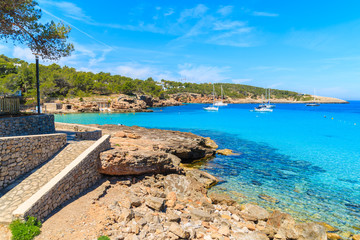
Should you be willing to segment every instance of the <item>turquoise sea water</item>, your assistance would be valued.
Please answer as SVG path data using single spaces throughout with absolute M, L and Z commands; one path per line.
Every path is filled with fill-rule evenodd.
M 213 188 L 212 191 L 223 191 L 231 194 L 241 202 L 255 202 L 269 209 L 281 209 L 292 214 L 301 220 L 323 221 L 332 224 L 344 231 L 359 232 L 360 226 L 360 101 L 353 101 L 348 104 L 323 104 L 318 107 L 307 107 L 302 104 L 278 104 L 272 113 L 258 113 L 248 111 L 254 108 L 254 104 L 236 104 L 223 107 L 217 112 L 207 112 L 203 110 L 204 104 L 189 104 L 177 107 L 156 108 L 153 113 L 106 114 L 100 113 L 56 115 L 56 121 L 62 122 L 88 124 L 113 124 L 136 125 L 146 127 L 190 131 L 197 134 L 210 137 L 216 141 L 220 148 L 229 148 L 240 154 L 236 156 L 218 156 L 202 165 L 203 169 L 217 176 L 223 180 L 220 184 Z M 272 197 L 271 201 L 265 200 L 259 197 L 264 195 Z

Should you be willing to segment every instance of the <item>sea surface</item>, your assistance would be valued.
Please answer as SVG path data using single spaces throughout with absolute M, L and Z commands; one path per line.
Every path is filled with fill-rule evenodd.
M 251 104 L 235 104 L 220 108 L 218 112 L 207 112 L 202 109 L 207 104 L 188 104 L 176 107 L 155 108 L 153 113 L 125 113 L 120 114 L 102 113 L 92 113 L 56 115 L 55 119 L 60 122 L 90 124 L 122 124 L 130 126 L 135 125 L 145 127 L 189 131 L 204 136 L 208 136 L 217 142 L 220 148 L 228 148 L 239 154 L 232 156 L 223 156 L 219 155 L 214 158 L 198 164 L 200 168 L 220 178 L 221 182 L 210 191 L 225 192 L 231 195 L 240 202 L 254 202 L 268 209 L 280 209 L 291 214 L 300 220 L 309 221 L 324 221 L 346 232 L 360 233 L 360 101 L 352 101 L 348 104 L 323 104 L 318 107 L 307 107 L 303 104 L 277 104 L 273 112 L 264 113 L 250 112 L 257 105 Z

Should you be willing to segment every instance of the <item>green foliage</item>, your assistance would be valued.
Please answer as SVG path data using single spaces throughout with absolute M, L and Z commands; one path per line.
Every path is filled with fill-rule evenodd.
M 12 233 L 12 240 L 31 240 L 36 236 L 40 234 L 41 222 L 39 221 L 34 217 L 28 217 L 26 221 L 24 222 L 20 220 L 15 220 L 11 223 L 9 227 Z
M 68 56 L 74 49 L 73 44 L 67 44 L 66 41 L 71 28 L 61 23 L 54 23 L 53 21 L 44 24 L 39 21 L 42 14 L 37 2 L 34 0 L 0 0 L 0 39 L 4 39 L 6 41 L 11 40 L 14 42 L 24 43 L 31 49 L 33 53 L 39 55 L 44 59 L 56 60 L 64 56 Z
M 133 79 L 128 77 L 101 72 L 96 74 L 89 72 L 80 72 L 66 66 L 62 67 L 56 64 L 53 64 L 48 66 L 40 65 L 40 81 L 41 97 L 45 99 L 57 98 L 60 99 L 77 97 L 81 99 L 95 95 L 125 94 L 129 95 L 144 94 L 164 99 L 168 98 L 170 94 L 182 93 L 186 92 L 207 95 L 212 94 L 213 88 L 212 84 L 207 84 L 186 83 L 163 80 L 159 83 L 150 78 L 145 80 Z M 0 93 L 7 93 L 21 90 L 24 97 L 28 99 L 28 102 L 33 100 L 36 95 L 35 76 L 35 64 L 28 64 L 27 62 L 16 59 L 9 58 L 0 54 L 0 67 L 2 62 L 5 69 L 0 76 Z M 223 84 L 215 83 L 216 96 L 220 96 L 220 86 L 222 86 L 226 96 L 234 98 L 248 98 L 257 99 L 266 93 L 264 88 L 238 84 L 222 83 Z M 272 98 L 280 98 L 298 100 L 302 100 L 308 96 L 289 91 L 272 89 L 271 94 Z M 15 69 L 12 67 L 16 65 Z
M 106 236 L 101 236 L 97 239 L 100 240 L 110 240 L 110 238 Z

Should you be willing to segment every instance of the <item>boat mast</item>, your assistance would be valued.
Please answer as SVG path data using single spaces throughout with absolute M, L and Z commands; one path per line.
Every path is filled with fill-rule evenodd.
M 215 103 L 215 92 L 214 83 L 213 85 L 213 107 Z
M 270 87 L 269 89 L 269 93 L 268 98 L 269 96 L 268 103 L 270 104 L 271 95 L 270 91 Z

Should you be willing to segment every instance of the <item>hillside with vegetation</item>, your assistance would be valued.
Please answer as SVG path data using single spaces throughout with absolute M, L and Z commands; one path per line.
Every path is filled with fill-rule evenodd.
M 164 80 L 157 82 L 150 77 L 146 80 L 134 79 L 125 76 L 115 75 L 103 72 L 97 73 L 77 71 L 76 69 L 66 66 L 62 67 L 56 64 L 52 64 L 48 66 L 40 65 L 40 84 L 41 97 L 46 101 L 53 99 L 60 99 L 78 97 L 87 97 L 97 95 L 124 94 L 128 95 L 143 94 L 161 98 L 168 98 L 170 94 L 183 93 L 194 93 L 206 95 L 212 94 L 213 85 L 203 83 L 201 84 L 184 82 L 179 82 Z M 20 90 L 23 97 L 30 102 L 35 99 L 36 93 L 36 85 L 35 64 L 30 64 L 25 61 L 15 58 L 10 58 L 0 54 L 0 94 L 10 94 Z M 215 83 L 216 94 L 220 96 L 220 84 L 223 88 L 226 96 L 233 98 L 244 98 L 259 99 L 266 89 L 247 85 L 224 83 Z M 304 95 L 290 91 L 273 89 L 271 93 L 273 99 L 290 99 L 298 101 L 309 100 L 309 95 Z

